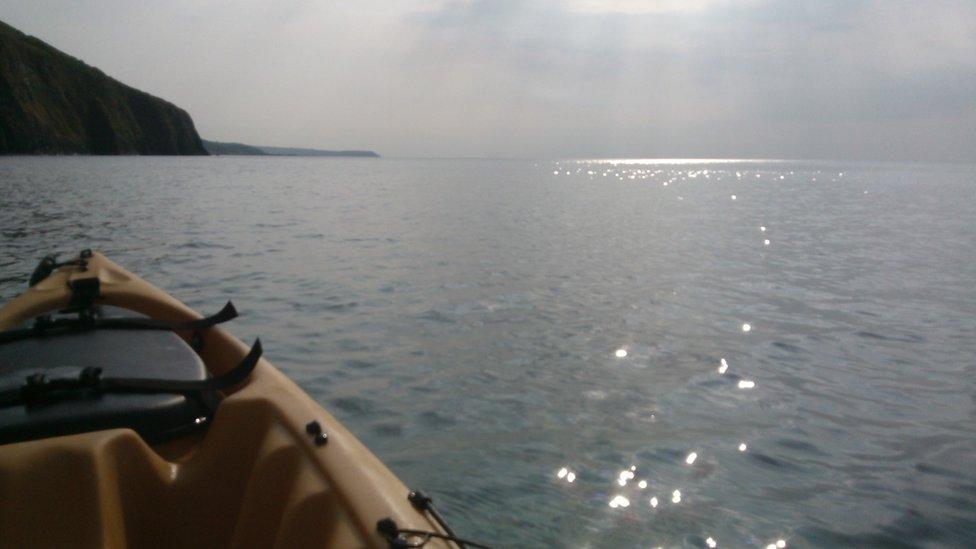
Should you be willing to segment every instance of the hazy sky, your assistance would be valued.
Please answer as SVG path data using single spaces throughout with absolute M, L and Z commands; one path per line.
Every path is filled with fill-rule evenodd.
M 119 80 L 169 100 L 188 110 L 204 138 L 270 145 L 373 149 L 390 156 L 570 157 L 758 157 L 976 161 L 976 0 L 639 0 L 349 1 L 100 0 L 96 1 L 0 0 L 0 19 L 98 67 Z

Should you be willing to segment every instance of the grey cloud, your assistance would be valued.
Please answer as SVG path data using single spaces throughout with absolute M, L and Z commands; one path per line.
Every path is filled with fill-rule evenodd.
M 794 0 L 696 1 L 694 10 L 681 10 L 682 3 L 656 2 L 647 13 L 632 14 L 635 4 L 604 3 L 598 13 L 581 13 L 569 0 L 408 2 L 404 1 L 352 3 L 180 2 L 150 6 L 125 3 L 83 3 L 64 10 L 59 2 L 5 3 L 0 0 L 0 17 L 103 68 L 108 73 L 186 106 L 208 137 L 263 143 L 374 148 L 391 155 L 470 156 L 725 156 L 906 159 L 972 161 L 976 141 L 976 4 L 969 1 Z

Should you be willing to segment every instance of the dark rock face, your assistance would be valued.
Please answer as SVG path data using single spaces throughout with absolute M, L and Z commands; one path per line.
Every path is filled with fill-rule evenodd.
M 190 116 L 176 105 L 125 85 L 107 76 L 99 70 L 5 24 L 0 21 L 0 154 L 133 154 L 156 155 L 207 155 L 206 151 Z

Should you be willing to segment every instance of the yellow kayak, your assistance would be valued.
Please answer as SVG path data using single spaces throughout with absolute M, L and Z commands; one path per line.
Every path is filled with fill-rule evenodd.
M 472 543 L 457 539 L 423 495 L 410 490 L 355 436 L 263 357 L 259 341 L 250 347 L 216 325 L 237 316 L 232 305 L 207 318 L 99 254 L 87 251 L 64 264 L 47 257 L 32 277 L 30 289 L 0 308 L 0 547 L 454 547 Z

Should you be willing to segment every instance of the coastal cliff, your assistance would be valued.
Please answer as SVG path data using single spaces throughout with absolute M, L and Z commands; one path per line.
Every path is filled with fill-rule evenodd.
M 188 113 L 173 104 L 116 81 L 99 70 L 0 21 L 0 154 L 76 154 L 207 155 L 206 150 Z

